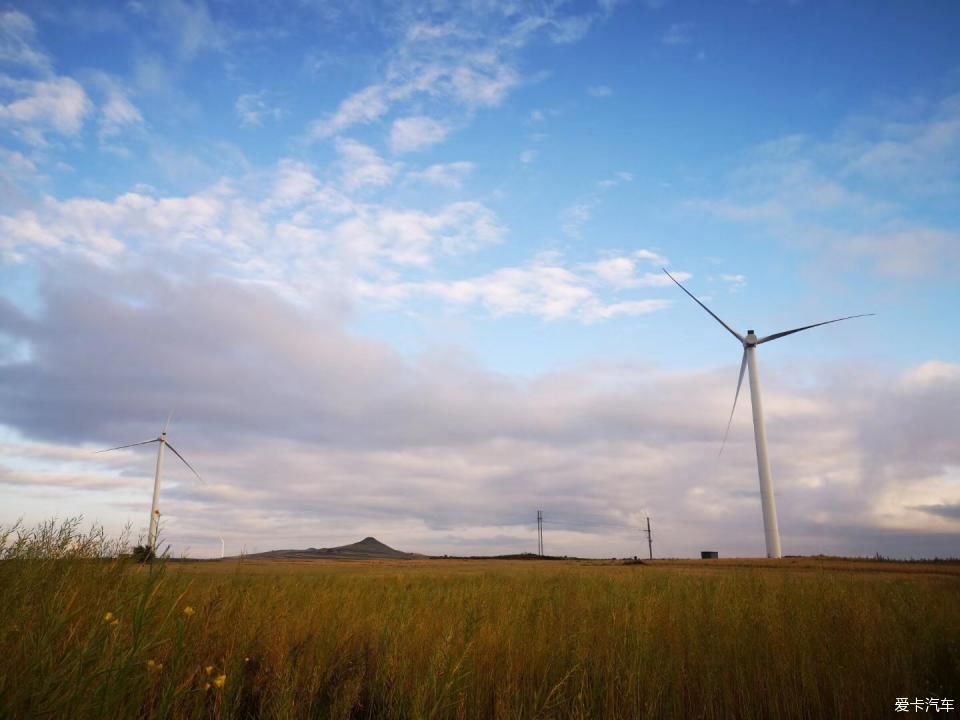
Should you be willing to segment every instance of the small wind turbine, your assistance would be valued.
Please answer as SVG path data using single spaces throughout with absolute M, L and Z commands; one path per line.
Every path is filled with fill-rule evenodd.
M 170 413 L 159 437 L 145 441 L 98 451 L 100 453 L 154 443 L 158 443 L 158 450 L 149 526 L 148 545 L 151 555 L 156 556 L 160 515 L 159 504 L 159 497 L 162 468 L 165 448 L 169 448 L 202 482 L 200 475 L 167 440 L 167 429 L 173 412 Z
M 221 551 L 220 559 L 223 559 L 225 555 L 225 543 L 223 537 L 220 537 Z
M 674 283 L 716 320 L 743 345 L 743 353 L 737 386 L 733 405 L 721 448 L 721 453 L 726 441 L 742 383 L 745 370 L 749 367 L 750 375 L 749 380 L 752 406 L 755 442 L 761 495 L 767 557 L 776 558 L 782 557 L 779 531 L 773 487 L 770 471 L 756 357 L 756 349 L 758 345 L 805 330 L 850 319 L 875 315 L 872 313 L 848 316 L 776 333 L 758 339 L 752 328 L 745 337 L 734 330 L 691 293 L 664 268 L 663 270 Z

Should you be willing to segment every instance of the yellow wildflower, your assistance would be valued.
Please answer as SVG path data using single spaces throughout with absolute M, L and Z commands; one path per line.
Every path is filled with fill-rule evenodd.
M 223 688 L 226 682 L 226 675 L 218 675 L 214 681 L 214 685 L 218 688 Z
M 183 611 L 184 615 L 188 617 L 192 617 L 195 613 L 194 609 L 190 606 L 186 606 Z
M 104 615 L 103 620 L 105 623 L 109 623 L 114 620 L 115 616 L 112 612 L 108 612 Z
M 205 669 L 206 675 L 209 676 L 213 673 L 214 669 L 214 665 L 209 665 L 205 667 Z
M 160 672 L 163 668 L 163 664 L 155 662 L 153 659 L 149 659 L 146 664 L 148 671 L 155 672 Z

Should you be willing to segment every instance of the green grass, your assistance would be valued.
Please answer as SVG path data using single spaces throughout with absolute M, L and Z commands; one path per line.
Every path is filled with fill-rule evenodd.
M 90 556 L 110 556 L 116 549 L 95 533 L 83 548 L 76 545 L 76 525 L 64 532 L 52 526 L 19 544 L 0 536 L 0 671 L 0 718 L 105 718 L 204 717 L 269 718 L 874 718 L 892 716 L 895 697 L 960 697 L 960 576 L 955 574 L 866 572 L 808 565 L 803 568 L 729 567 L 702 573 L 697 565 L 670 567 L 552 562 L 192 563 L 157 562 L 146 566 Z M 57 533 L 75 538 L 58 545 Z M 212 682 L 225 675 L 222 689 Z

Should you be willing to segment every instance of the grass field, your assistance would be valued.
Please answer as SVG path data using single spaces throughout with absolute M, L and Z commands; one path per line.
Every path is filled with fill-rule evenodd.
M 0 718 L 105 718 L 218 717 L 255 718 L 876 718 L 893 716 L 896 697 L 960 699 L 960 572 L 958 564 L 907 564 L 827 560 L 667 562 L 639 565 L 564 561 L 158 562 L 148 565 L 89 558 L 116 550 L 96 534 L 81 541 L 75 530 L 51 527 L 19 544 L 6 537 L 0 571 Z

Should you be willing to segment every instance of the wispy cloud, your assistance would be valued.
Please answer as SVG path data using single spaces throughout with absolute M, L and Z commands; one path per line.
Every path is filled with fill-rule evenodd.
M 930 275 L 960 275 L 960 245 L 955 228 L 937 225 L 932 218 L 922 222 L 905 211 L 917 195 L 934 198 L 948 196 L 960 189 L 960 102 L 953 95 L 926 106 L 924 115 L 907 122 L 880 117 L 867 120 L 862 117 L 831 139 L 820 141 L 795 134 L 766 142 L 748 151 L 729 177 L 717 183 L 733 188 L 727 195 L 686 201 L 685 208 L 730 222 L 753 224 L 782 239 L 819 250 L 823 260 L 834 267 L 851 270 L 856 267 L 887 277 L 903 280 Z
M 416 102 L 446 109 L 448 115 L 454 108 L 466 113 L 499 106 L 522 81 L 517 55 L 534 37 L 546 34 L 553 42 L 563 44 L 576 42 L 586 34 L 594 23 L 611 12 L 558 15 L 552 10 L 503 12 L 495 7 L 475 6 L 459 15 L 453 14 L 442 20 L 412 22 L 400 34 L 401 40 L 391 52 L 382 77 L 344 99 L 335 111 L 311 123 L 309 134 L 314 139 L 332 137 L 355 125 L 372 123 L 386 117 L 394 107 Z
M 746 276 L 742 274 L 721 274 L 719 277 L 722 282 L 726 284 L 730 292 L 735 292 L 745 287 L 747 283 Z
M 235 110 L 243 127 L 261 127 L 265 119 L 279 120 L 283 115 L 281 108 L 268 103 L 266 90 L 255 93 L 248 93 L 240 95 L 235 102 Z
M 390 142 L 391 150 L 398 154 L 420 151 L 442 142 L 447 136 L 450 130 L 447 125 L 432 118 L 424 116 L 412 116 L 395 120 L 391 129 Z
M 6 104 L 0 104 L 0 122 L 12 126 L 14 132 L 32 144 L 44 144 L 44 134 L 51 131 L 69 137 L 79 134 L 86 118 L 93 111 L 93 105 L 80 83 L 68 77 L 55 77 L 48 80 L 26 81 L 0 76 L 0 88 L 4 88 L 19 97 Z
M 385 161 L 370 147 L 354 140 L 339 138 L 336 143 L 337 152 L 340 157 L 340 163 L 344 187 L 348 190 L 355 190 L 366 186 L 379 187 L 389 185 L 393 180 L 396 174 L 396 168 Z
M 475 167 L 474 163 L 465 161 L 460 162 L 433 164 L 422 170 L 408 172 L 406 178 L 411 181 L 458 189 L 462 187 L 465 180 L 473 171 Z
M 592 218 L 596 209 L 601 203 L 603 194 L 620 185 L 633 180 L 633 175 L 625 171 L 619 171 L 612 176 L 596 182 L 596 190 L 579 198 L 572 204 L 562 209 L 559 215 L 559 219 L 562 232 L 570 238 L 580 238 L 584 227 Z
M 555 253 L 545 253 L 521 267 L 502 268 L 485 275 L 461 280 L 367 284 L 362 285 L 361 292 L 372 301 L 397 305 L 414 301 L 420 298 L 433 298 L 454 307 L 465 308 L 477 305 L 494 316 L 528 315 L 547 320 L 575 319 L 586 324 L 620 317 L 650 314 L 670 307 L 673 301 L 656 298 L 605 301 L 602 295 L 605 290 L 663 286 L 667 277 L 652 273 L 636 276 L 637 261 L 659 256 L 648 251 L 639 251 L 632 256 L 607 259 L 570 267 Z M 678 273 L 684 280 L 691 276 L 686 273 Z
M 603 85 L 589 86 L 587 91 L 590 96 L 597 98 L 603 98 L 611 96 L 613 94 L 613 90 L 609 86 Z
M 36 28 L 30 17 L 24 13 L 17 10 L 5 10 L 0 12 L 0 65 L 4 64 L 25 67 L 41 74 L 51 74 L 51 62 L 49 56 L 36 43 Z

